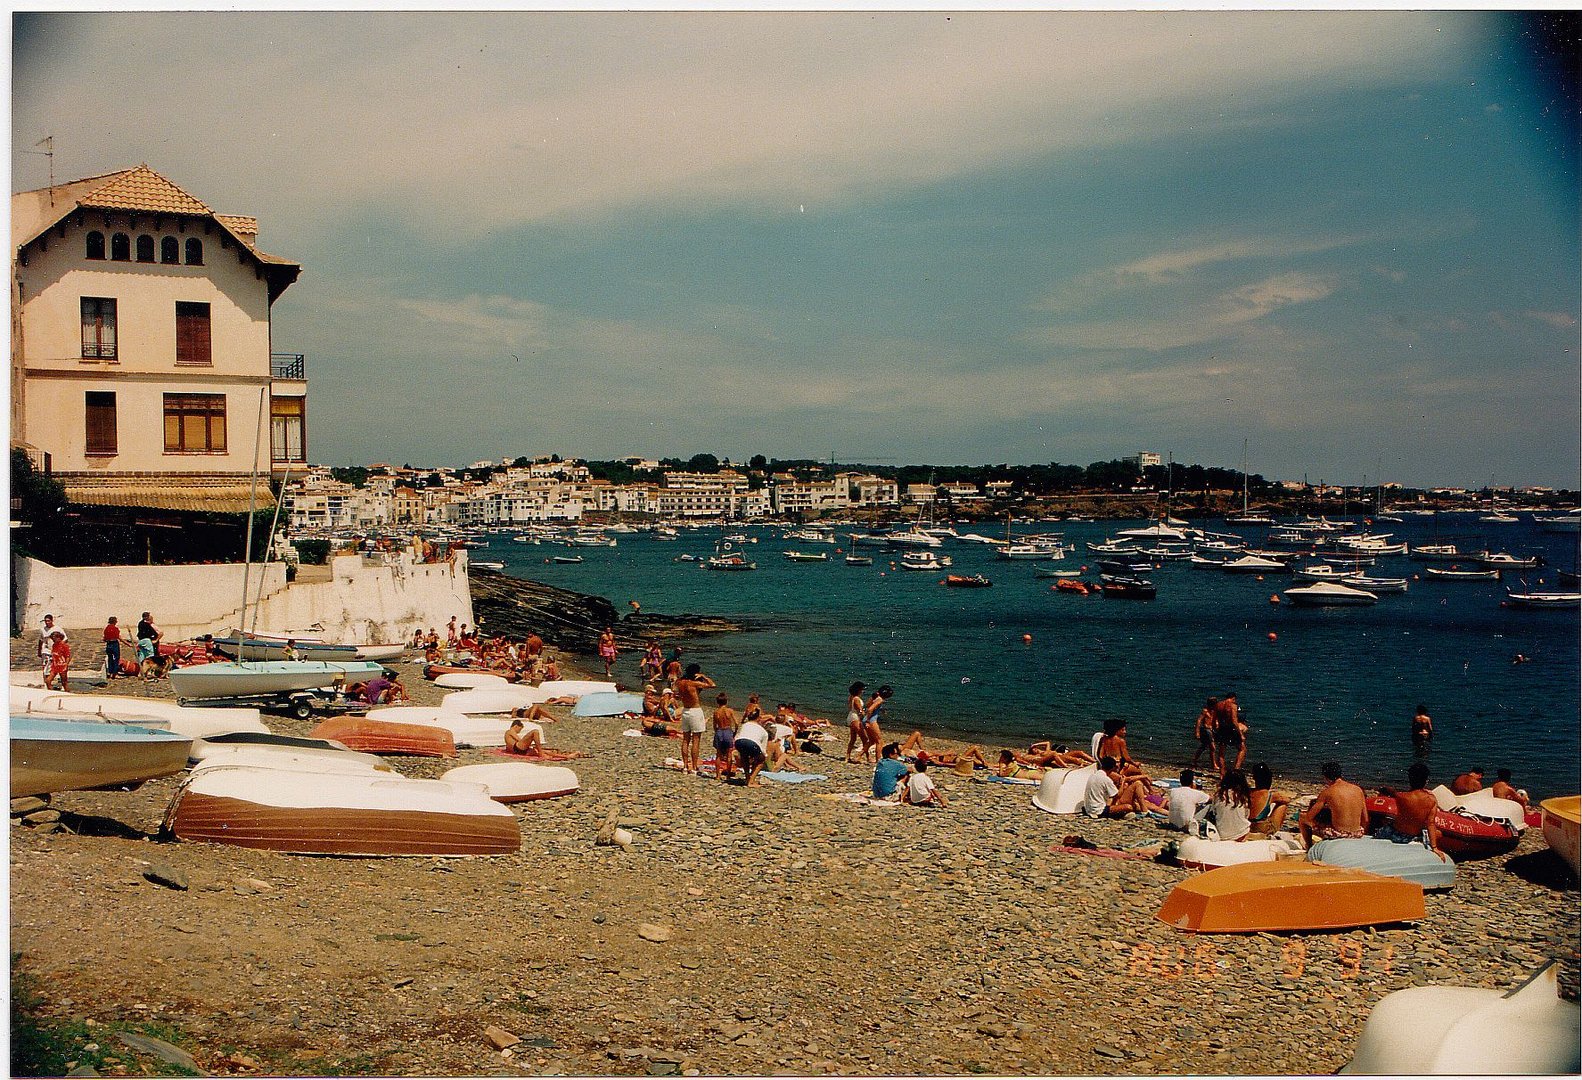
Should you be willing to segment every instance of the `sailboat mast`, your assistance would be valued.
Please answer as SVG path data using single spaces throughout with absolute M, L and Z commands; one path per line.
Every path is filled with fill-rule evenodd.
M 255 448 L 251 481 L 244 556 L 244 574 L 242 586 L 242 600 L 237 629 L 237 660 L 245 659 L 245 636 L 255 512 L 260 451 L 263 439 L 261 433 L 264 429 L 264 412 L 270 387 L 260 387 L 260 399 L 258 415 L 254 430 Z
M 1243 516 L 1248 516 L 1248 440 L 1244 438 L 1243 482 Z

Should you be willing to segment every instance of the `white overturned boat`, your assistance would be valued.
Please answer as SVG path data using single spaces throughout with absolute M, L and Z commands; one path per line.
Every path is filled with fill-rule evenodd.
M 73 714 L 107 722 L 163 729 L 194 739 L 230 732 L 268 732 L 256 708 L 222 708 L 184 707 L 168 700 L 109 695 L 87 695 L 29 691 L 13 688 L 11 694 L 11 714 L 47 717 L 51 715 Z
M 575 772 L 567 767 L 518 762 L 504 762 L 463 766 L 448 771 L 440 778 L 445 781 L 479 784 L 486 788 L 491 798 L 502 804 L 559 797 L 574 794 L 579 790 L 579 781 Z
M 144 781 L 177 773 L 186 767 L 191 738 L 157 729 L 87 720 L 45 719 L 12 716 L 9 724 L 10 786 L 11 797 L 46 795 L 55 792 L 138 785 Z
M 449 733 L 456 748 L 471 747 L 491 748 L 504 746 L 504 736 L 509 724 L 502 716 L 476 716 L 452 709 L 420 706 L 392 706 L 371 709 L 365 714 L 367 720 L 391 723 L 414 724 L 441 728 Z M 542 729 L 536 724 L 529 724 L 534 728 Z
M 1452 888 L 1456 871 L 1455 863 L 1448 857 L 1442 858 L 1420 842 L 1396 843 L 1390 840 L 1367 837 L 1352 839 L 1333 839 L 1317 841 L 1307 852 L 1309 862 L 1358 869 L 1415 882 L 1427 890 Z
M 1374 1075 L 1576 1074 L 1582 1066 L 1579 1031 L 1582 1014 L 1577 1003 L 1559 998 L 1556 966 L 1551 962 L 1522 984 L 1509 991 L 1445 985 L 1412 987 L 1386 995 L 1374 1008 L 1364 1026 L 1353 1059 L 1338 1071 L 1343 1074 Z
M 617 686 L 614 682 L 593 680 L 562 680 L 544 681 L 536 688 L 545 694 L 546 698 L 561 697 L 577 697 L 591 693 L 617 693 Z
M 324 774 L 237 764 L 199 769 L 184 782 L 166 814 L 165 826 L 176 838 L 292 853 L 367 856 L 416 855 L 491 855 L 515 852 L 520 848 L 520 831 L 510 810 L 492 799 L 482 785 L 400 778 L 378 773 L 342 773 L 327 783 Z
M 378 756 L 342 749 L 330 749 L 267 743 L 214 743 L 194 739 L 192 756 L 197 758 L 193 765 L 194 770 L 231 765 L 244 765 L 302 773 L 316 773 L 324 775 L 383 773 L 394 776 L 394 770 Z
M 1050 814 L 1075 814 L 1085 796 L 1087 784 L 1097 770 L 1095 764 L 1080 767 L 1047 770 L 1040 782 L 1038 792 L 1032 796 L 1032 803 L 1035 808 Z
M 1211 869 L 1254 862 L 1271 862 L 1281 858 L 1301 855 L 1301 842 L 1294 838 L 1268 838 L 1233 841 L 1188 837 L 1177 844 L 1175 860 L 1183 866 L 1195 869 Z
M 482 672 L 451 672 L 438 675 L 434 681 L 436 686 L 448 689 L 463 689 L 504 688 L 512 685 L 509 680 L 500 675 Z
M 368 661 L 281 661 L 218 662 L 171 669 L 169 679 L 179 701 L 228 698 L 277 696 L 369 680 L 382 671 L 382 665 Z
M 554 695 L 538 687 L 518 685 L 511 685 L 504 687 L 488 687 L 462 690 L 449 693 L 441 699 L 439 708 L 445 712 L 473 715 L 505 714 L 515 709 L 543 703 Z
M 1286 590 L 1283 595 L 1299 606 L 1363 606 L 1377 603 L 1378 595 L 1364 590 L 1336 582 L 1317 582 L 1310 585 Z

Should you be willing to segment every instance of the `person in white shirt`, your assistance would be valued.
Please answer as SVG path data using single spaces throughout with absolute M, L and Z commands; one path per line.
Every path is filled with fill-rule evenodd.
M 742 722 L 737 730 L 733 749 L 744 772 L 745 787 L 760 786 L 758 776 L 765 763 L 767 746 L 769 741 L 769 733 L 763 725 L 753 720 Z
M 1121 776 L 1119 763 L 1113 757 L 1106 755 L 1100 759 L 1098 768 L 1088 782 L 1083 800 L 1079 806 L 1079 812 L 1089 817 L 1123 817 L 1132 812 L 1147 813 L 1149 808 L 1146 799 L 1146 782 L 1140 779 L 1125 778 Z
M 920 758 L 914 765 L 914 772 L 906 779 L 906 801 L 912 805 L 933 805 L 943 808 L 948 808 L 948 803 L 942 793 L 927 774 L 928 763 L 926 758 Z
M 1172 828 L 1188 831 L 1199 809 L 1209 801 L 1209 795 L 1195 786 L 1196 774 L 1192 769 L 1181 771 L 1179 786 L 1169 791 L 1167 797 L 1169 822 Z

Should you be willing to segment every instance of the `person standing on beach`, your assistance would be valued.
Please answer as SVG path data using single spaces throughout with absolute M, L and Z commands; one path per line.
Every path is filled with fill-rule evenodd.
M 604 665 L 606 678 L 609 678 L 617 660 L 617 648 L 615 636 L 612 628 L 606 627 L 598 641 L 598 654 Z
M 882 737 L 881 726 L 884 710 L 894 691 L 889 685 L 883 685 L 876 691 L 865 707 L 863 728 L 864 760 L 871 764 L 877 764 L 880 742 Z
M 57 628 L 52 633 L 50 639 L 50 663 L 44 679 L 45 688 L 69 692 L 68 673 L 71 650 L 64 631 Z
M 849 730 L 848 744 L 844 760 L 848 763 L 853 763 L 852 753 L 857 746 L 862 745 L 866 750 L 866 742 L 863 735 L 863 726 L 866 710 L 866 706 L 862 696 L 866 688 L 866 683 L 858 681 L 851 684 L 849 691 L 848 714 L 847 718 Z
M 1208 753 L 1210 762 L 1217 775 L 1222 775 L 1224 770 L 1216 740 L 1216 730 L 1219 699 L 1210 696 L 1196 718 L 1195 735 L 1198 741 L 1198 746 L 1191 760 L 1191 769 L 1197 769 L 1201 758 L 1205 751 Z
M 700 665 L 695 663 L 688 666 L 683 677 L 677 681 L 675 689 L 681 706 L 682 756 L 684 771 L 694 774 L 699 773 L 702 735 L 707 726 L 707 720 L 700 699 L 701 690 L 716 687 L 715 681 L 701 673 Z
M 1425 705 L 1419 704 L 1411 723 L 1410 732 L 1415 752 L 1424 753 L 1428 750 L 1433 734 L 1433 722 L 1428 713 Z
M 120 658 L 121 630 L 116 616 L 110 616 L 103 632 L 103 638 L 106 657 L 106 669 L 107 678 L 114 679 L 120 675 Z
M 140 673 L 143 673 L 143 666 L 146 662 L 154 659 L 157 653 L 157 643 L 162 634 L 153 622 L 151 612 L 145 611 L 142 615 L 136 631 L 137 639 L 135 657 Z
M 663 669 L 663 656 L 656 641 L 650 640 L 647 644 L 641 664 L 642 679 L 645 683 L 655 681 L 661 676 Z
M 716 696 L 716 708 L 712 716 L 713 732 L 713 744 L 716 760 L 716 775 L 719 780 L 726 781 L 733 776 L 732 757 L 738 720 L 736 712 L 728 706 L 728 695 L 722 692 Z
M 56 624 L 53 614 L 47 612 L 43 617 L 40 630 L 40 640 L 38 648 L 38 656 L 46 687 L 49 685 L 49 673 L 51 665 L 52 648 L 54 635 L 59 629 Z
M 664 672 L 666 680 L 672 688 L 676 686 L 682 674 L 682 650 L 677 646 L 672 652 L 664 667 Z

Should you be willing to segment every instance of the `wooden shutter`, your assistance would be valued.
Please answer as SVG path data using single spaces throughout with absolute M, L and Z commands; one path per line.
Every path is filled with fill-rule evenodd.
M 176 363 L 212 365 L 212 351 L 210 331 L 210 305 L 206 303 L 176 302 Z
M 117 454 L 117 430 L 116 397 L 114 392 L 90 391 L 85 393 L 86 405 L 86 428 L 85 451 L 89 456 L 106 456 Z

